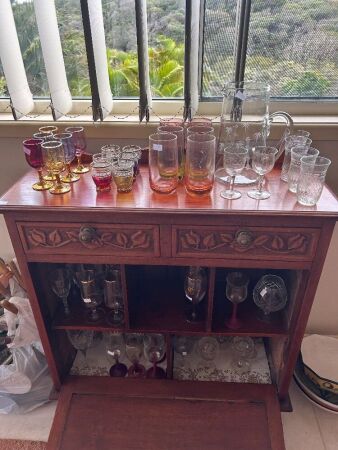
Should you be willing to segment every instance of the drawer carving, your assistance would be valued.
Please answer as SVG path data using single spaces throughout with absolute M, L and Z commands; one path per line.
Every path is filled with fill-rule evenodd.
M 39 223 L 33 224 L 28 225 L 24 224 L 18 224 L 20 232 L 26 252 L 44 252 L 51 251 L 54 253 L 69 253 L 77 250 L 82 252 L 86 250 L 92 251 L 96 254 L 105 254 L 124 251 L 133 254 L 150 254 L 154 256 L 159 256 L 159 232 L 157 226 L 145 225 L 113 225 L 83 226 L 79 224 L 56 225 Z
M 312 258 L 316 247 L 316 243 L 319 236 L 319 230 L 315 229 L 288 229 L 285 231 L 280 228 L 259 228 L 251 227 L 248 229 L 233 229 L 229 227 L 221 227 L 217 228 L 205 227 L 194 228 L 184 227 L 174 228 L 174 253 L 179 256 L 184 256 L 194 254 L 200 254 L 204 257 L 222 257 L 233 254 L 240 254 L 244 257 L 266 256 L 271 259 L 276 259 L 282 255 L 294 257 L 307 260 Z

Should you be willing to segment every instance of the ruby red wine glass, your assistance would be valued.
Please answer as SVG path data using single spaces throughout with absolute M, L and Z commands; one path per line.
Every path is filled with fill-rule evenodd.
M 41 139 L 37 139 L 31 138 L 23 141 L 23 149 L 27 163 L 33 168 L 37 170 L 38 172 L 39 181 L 33 184 L 32 187 L 33 189 L 38 191 L 50 189 L 53 185 L 53 183 L 49 181 L 45 181 L 42 174 L 43 164 L 42 150 L 41 145 L 44 141 Z

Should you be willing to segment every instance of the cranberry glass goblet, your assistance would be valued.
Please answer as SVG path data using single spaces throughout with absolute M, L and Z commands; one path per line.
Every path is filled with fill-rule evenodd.
M 44 141 L 41 139 L 28 139 L 23 142 L 23 149 L 27 163 L 33 168 L 37 170 L 38 172 L 39 181 L 33 184 L 32 187 L 33 189 L 38 191 L 50 189 L 53 185 L 53 183 L 49 181 L 44 181 L 42 173 L 43 163 L 42 150 L 41 145 Z

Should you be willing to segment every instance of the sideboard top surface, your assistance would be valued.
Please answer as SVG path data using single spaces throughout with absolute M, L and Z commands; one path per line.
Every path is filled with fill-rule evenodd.
M 271 193 L 271 197 L 267 200 L 259 201 L 249 198 L 246 192 L 253 187 L 238 187 L 242 193 L 242 197 L 234 201 L 226 200 L 220 197 L 220 192 L 225 188 L 223 184 L 216 182 L 209 196 L 192 196 L 186 193 L 184 186 L 180 185 L 175 193 L 169 194 L 159 194 L 152 191 L 149 184 L 147 167 L 141 167 L 139 175 L 131 193 L 123 194 L 118 194 L 114 185 L 110 192 L 97 193 L 90 172 L 81 176 L 79 181 L 71 184 L 72 192 L 61 195 L 51 195 L 48 191 L 36 192 L 30 187 L 37 179 L 37 173 L 32 170 L 27 173 L 10 188 L 0 199 L 0 212 L 16 211 L 21 212 L 28 211 L 85 211 L 95 209 L 101 212 L 128 212 L 180 214 L 179 213 L 240 215 L 244 214 L 263 215 L 286 215 L 291 216 L 334 217 L 338 219 L 338 200 L 326 185 L 318 203 L 315 207 L 305 207 L 297 203 L 296 196 L 288 191 L 287 184 L 279 179 L 280 172 L 276 169 L 267 176 L 266 186 Z

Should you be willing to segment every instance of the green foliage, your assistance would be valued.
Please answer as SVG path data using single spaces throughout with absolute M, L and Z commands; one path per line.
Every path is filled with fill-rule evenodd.
M 319 73 L 313 72 L 306 72 L 296 80 L 290 80 L 284 83 L 282 87 L 283 92 L 285 96 L 317 97 L 320 97 L 325 95 L 331 83 Z
M 0 76 L 0 97 L 2 97 L 8 95 L 7 91 L 7 87 L 5 78 L 2 76 Z

